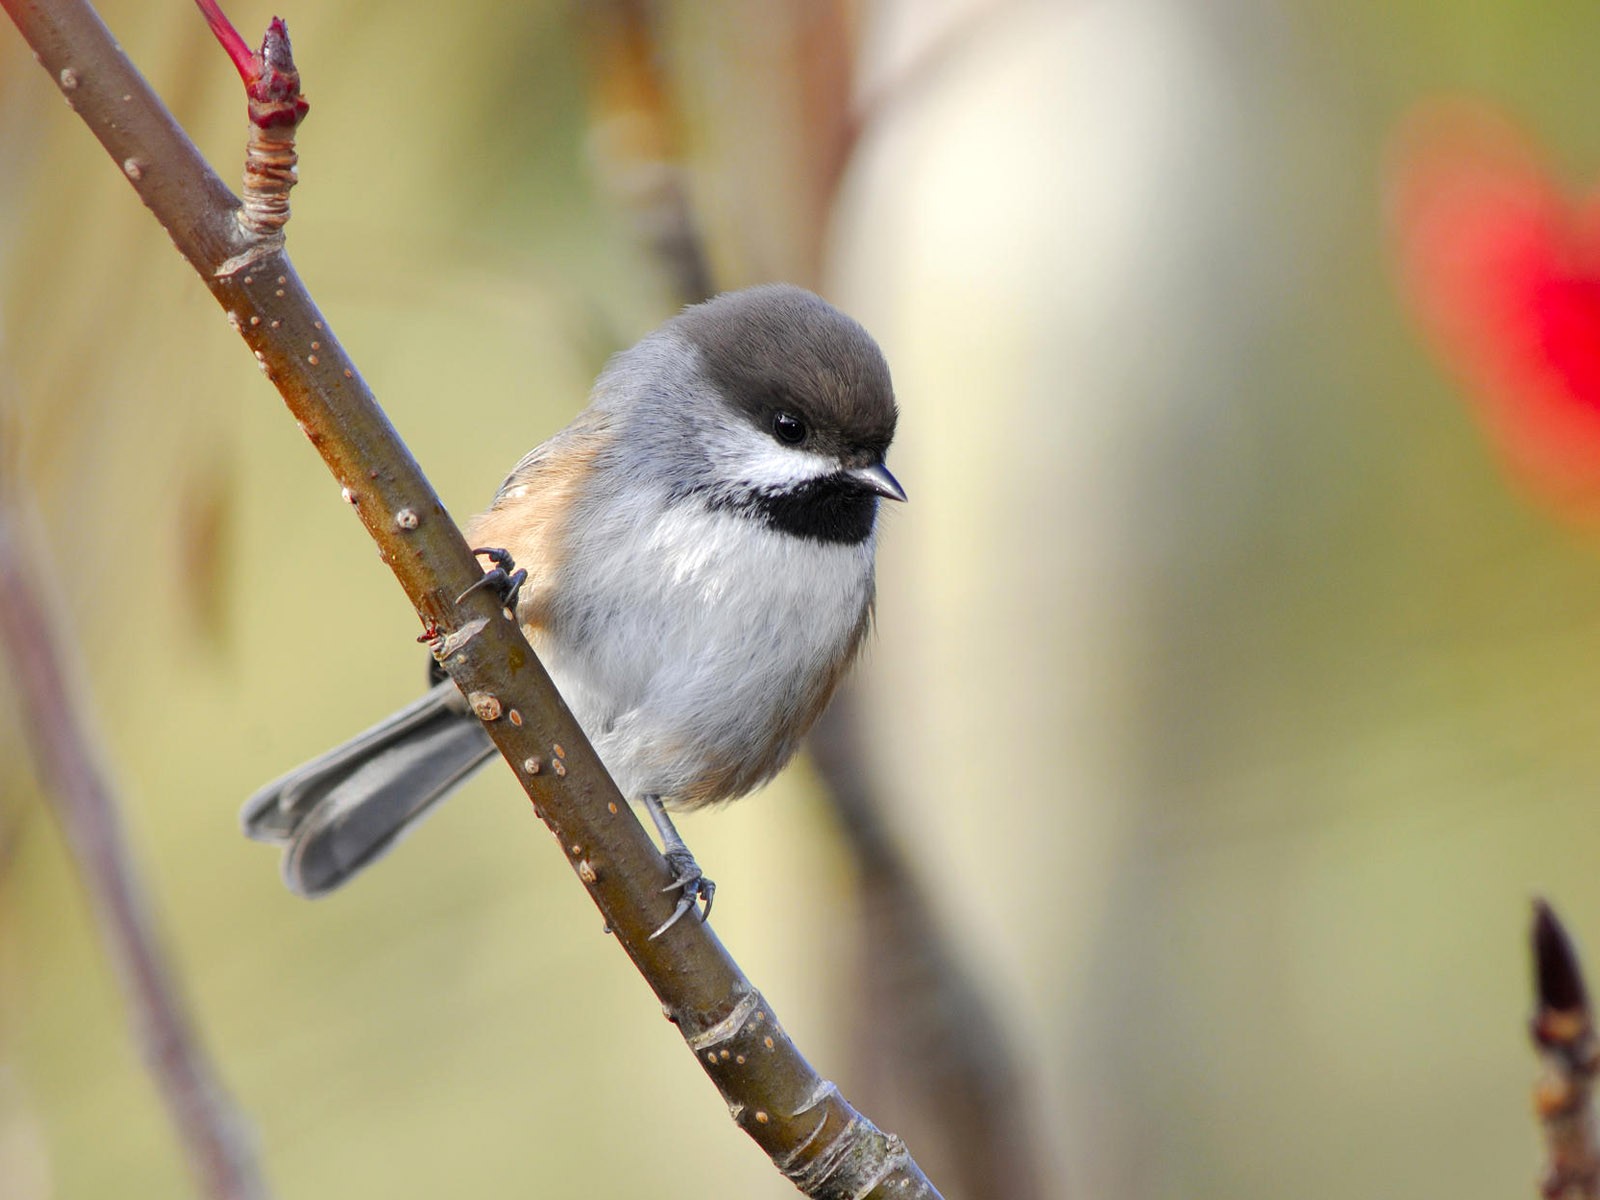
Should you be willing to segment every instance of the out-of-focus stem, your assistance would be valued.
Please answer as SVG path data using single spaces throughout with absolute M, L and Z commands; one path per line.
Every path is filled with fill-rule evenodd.
M 31 552 L 33 543 L 17 504 L 0 489 L 0 631 L 42 786 L 66 836 L 108 954 L 115 967 L 127 1001 L 129 1018 L 147 1067 L 158 1086 L 202 1194 L 220 1200 L 261 1200 L 268 1195 L 245 1122 L 234 1108 L 200 1042 L 170 966 L 121 821 L 118 805 L 95 752 L 96 740 L 74 699 L 60 644 L 39 584 L 53 575 L 50 567 Z

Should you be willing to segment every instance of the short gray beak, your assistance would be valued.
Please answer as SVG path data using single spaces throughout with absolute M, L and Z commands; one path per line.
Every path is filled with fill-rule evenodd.
M 905 491 L 894 477 L 884 465 L 878 464 L 872 466 L 854 469 L 848 472 L 854 478 L 882 497 L 904 503 L 907 499 Z

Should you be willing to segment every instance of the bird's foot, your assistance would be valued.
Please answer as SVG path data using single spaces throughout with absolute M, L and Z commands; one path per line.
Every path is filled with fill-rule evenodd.
M 663 857 L 675 878 L 662 892 L 680 892 L 677 905 L 672 915 L 649 937 L 654 941 L 688 912 L 695 911 L 702 924 L 709 916 L 716 887 L 715 883 L 704 875 L 692 854 L 686 847 L 669 849 Z M 697 907 L 703 899 L 704 909 Z
M 516 568 L 512 555 L 503 548 L 475 548 L 472 554 L 489 558 L 494 565 L 456 599 L 458 605 L 478 589 L 488 589 L 500 599 L 502 607 L 514 612 L 521 587 L 527 579 L 526 569 Z

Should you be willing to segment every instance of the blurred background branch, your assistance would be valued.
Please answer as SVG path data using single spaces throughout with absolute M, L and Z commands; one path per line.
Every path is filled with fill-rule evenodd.
M 100 743 L 76 698 L 56 621 L 61 610 L 47 586 L 59 574 L 40 552 L 16 482 L 0 479 L 0 632 L 40 786 L 76 861 L 79 883 L 89 899 L 105 952 L 123 989 L 128 1022 L 147 1069 L 162 1098 L 200 1194 L 218 1200 L 263 1200 L 268 1195 L 248 1126 L 229 1098 L 191 1017 L 101 759 Z M 98 592 L 107 585 L 94 566 L 75 558 L 66 578 Z
M 855 696 L 838 697 L 827 728 L 812 737 L 812 751 L 855 862 L 860 910 L 856 1056 L 863 1093 L 881 1101 L 887 1111 L 904 1112 L 930 1150 L 923 1158 L 939 1164 L 953 1194 L 975 1198 L 992 1195 L 1021 1199 L 1045 1195 L 1036 1121 L 1027 1101 L 1031 1086 L 994 1008 L 995 1002 L 959 959 L 898 839 L 888 829 L 856 742 L 859 717 L 850 711 Z M 958 895 L 969 883 L 958 879 L 946 883 Z

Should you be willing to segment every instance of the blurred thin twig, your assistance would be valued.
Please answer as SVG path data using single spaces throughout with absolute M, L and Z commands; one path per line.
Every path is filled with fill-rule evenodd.
M 903 106 L 916 94 L 932 84 L 942 72 L 971 50 L 974 39 L 988 30 L 1005 11 L 1018 5 L 1019 0 L 976 0 L 967 9 L 945 23 L 907 64 L 871 91 L 856 98 L 845 112 L 845 120 L 834 143 L 832 156 L 823 162 L 825 186 L 830 197 L 836 195 L 845 173 L 865 137 L 883 125 L 892 110 Z
M 232 1103 L 202 1045 L 179 988 L 122 825 L 118 805 L 95 751 L 96 740 L 74 699 L 61 647 L 39 584 L 50 575 L 34 544 L 19 498 L 0 487 L 0 627 L 42 787 L 61 824 L 91 903 L 104 945 L 121 981 L 133 1030 L 147 1066 L 159 1088 L 202 1194 L 224 1200 L 260 1200 L 268 1195 L 246 1123 Z
M 853 692 L 835 698 L 832 720 L 811 739 L 812 756 L 824 779 L 858 866 L 862 923 L 859 947 L 863 998 L 859 1011 L 870 1016 L 874 1029 L 858 1031 L 859 1060 L 869 1065 L 872 1095 L 891 1094 L 917 1115 L 931 1168 L 955 1183 L 952 1195 L 1031 1200 L 1045 1195 L 1041 1167 L 1023 1073 L 988 1000 L 952 946 L 900 844 L 887 827 L 858 745 L 860 727 Z
M 668 96 L 657 43 L 657 7 L 653 0 L 598 0 L 583 7 L 590 72 L 589 144 L 591 165 L 630 222 L 633 236 L 665 271 L 676 296 L 686 304 L 709 298 L 714 289 L 700 231 L 690 206 L 676 114 Z

